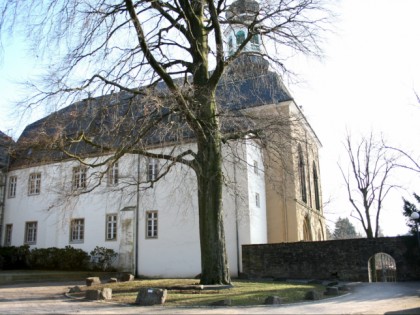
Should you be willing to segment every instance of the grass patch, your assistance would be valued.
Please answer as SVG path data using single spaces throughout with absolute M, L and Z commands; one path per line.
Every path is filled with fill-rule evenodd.
M 220 290 L 168 290 L 168 294 L 165 305 L 170 306 L 199 306 L 208 305 L 219 300 L 230 299 L 235 306 L 256 305 L 264 304 L 265 299 L 269 296 L 278 296 L 282 299 L 283 303 L 291 303 L 303 301 L 306 292 L 312 290 L 317 291 L 322 299 L 325 286 L 316 284 L 296 284 L 284 282 L 237 280 L 233 282 L 233 288 Z M 83 291 L 89 289 L 101 289 L 105 287 L 112 289 L 112 302 L 127 303 L 131 304 L 135 302 L 139 288 L 161 288 L 165 289 L 169 287 L 184 285 L 197 285 L 198 281 L 194 279 L 150 279 L 145 280 L 138 280 L 127 282 L 110 283 L 81 288 Z

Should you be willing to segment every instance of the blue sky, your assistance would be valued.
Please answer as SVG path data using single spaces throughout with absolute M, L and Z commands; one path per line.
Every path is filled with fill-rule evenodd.
M 330 34 L 324 47 L 326 57 L 321 61 L 302 58 L 294 60 L 292 70 L 300 74 L 301 83 L 286 82 L 296 101 L 303 109 L 309 121 L 323 144 L 321 155 L 321 176 L 324 200 L 332 199 L 325 210 L 329 222 L 335 221 L 338 216 L 346 217 L 350 215 L 351 209 L 346 199 L 343 183 L 337 164 L 344 159 L 343 145 L 346 129 L 350 130 L 355 136 L 360 133 L 366 135 L 371 131 L 384 134 L 390 143 L 412 153 L 416 158 L 420 156 L 419 140 L 420 128 L 420 105 L 415 102 L 414 90 L 420 91 L 420 0 L 344 0 L 336 2 L 338 20 L 334 27 L 335 34 Z M 34 114 L 21 122 L 12 101 L 18 99 L 23 91 L 15 82 L 27 80 L 37 74 L 39 58 L 27 53 L 25 43 L 16 36 L 13 40 L 6 42 L 0 67 L 0 93 L 2 97 L 0 101 L 0 130 L 15 137 L 19 135 L 25 125 L 38 117 Z M 387 235 L 404 234 L 407 230 L 401 212 L 402 205 L 401 196 L 409 198 L 412 192 L 420 186 L 418 176 L 404 172 L 397 176 L 397 180 L 406 187 L 408 191 L 399 191 L 390 196 L 385 206 L 382 224 L 382 228 Z

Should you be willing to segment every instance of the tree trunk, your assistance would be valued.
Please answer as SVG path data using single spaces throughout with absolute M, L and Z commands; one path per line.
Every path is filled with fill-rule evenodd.
M 201 94 L 198 98 L 200 98 L 202 109 L 200 116 L 201 123 L 204 132 L 197 137 L 197 156 L 196 161 L 198 165 L 196 170 L 198 189 L 199 217 L 201 254 L 201 284 L 231 284 L 226 251 L 225 234 L 223 221 L 223 198 L 222 194 L 223 188 L 222 155 L 221 137 L 218 119 L 216 114 L 217 110 L 214 93 L 210 93 L 205 97 Z
M 198 151 L 200 170 L 197 174 L 200 234 L 201 258 L 201 284 L 230 284 L 230 278 L 227 259 L 223 219 L 222 198 L 223 181 L 222 166 L 221 146 L 220 141 L 208 141 L 205 143 L 198 143 Z

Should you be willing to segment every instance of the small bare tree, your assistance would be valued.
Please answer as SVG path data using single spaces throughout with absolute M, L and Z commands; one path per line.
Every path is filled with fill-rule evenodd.
M 376 140 L 372 132 L 369 137 L 362 137 L 356 146 L 352 141 L 351 135 L 347 134 L 346 140 L 344 145 L 349 159 L 349 167 L 339 165 L 347 190 L 349 200 L 356 215 L 351 215 L 360 221 L 366 234 L 367 238 L 375 238 L 380 236 L 380 216 L 384 201 L 390 191 L 398 186 L 392 183 L 392 173 L 398 166 L 397 162 L 400 156 L 389 150 L 383 145 L 383 141 Z

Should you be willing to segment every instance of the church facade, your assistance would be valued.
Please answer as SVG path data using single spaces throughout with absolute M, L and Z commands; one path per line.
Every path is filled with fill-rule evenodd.
M 102 168 L 90 168 L 76 159 L 53 152 L 49 153 L 45 144 L 27 148 L 17 153 L 4 170 L 3 196 L 1 241 L 1 246 L 18 246 L 26 244 L 33 248 L 61 247 L 70 246 L 89 252 L 98 246 L 112 249 L 119 253 L 114 264 L 119 270 L 134 272 L 139 276 L 156 277 L 191 277 L 201 273 L 197 188 L 195 173 L 185 165 L 179 164 L 168 166 L 168 161 L 127 153 L 111 164 L 106 163 L 110 153 L 89 152 L 84 160 L 104 164 Z M 241 245 L 321 240 L 326 238 L 319 170 L 319 152 L 321 145 L 316 135 L 284 85 L 279 75 L 268 70 L 268 63 L 261 58 L 252 57 L 242 59 L 245 65 L 231 70 L 237 77 L 228 81 L 222 81 L 218 91 L 220 106 L 234 110 L 251 112 L 257 115 L 297 119 L 297 123 L 288 126 L 283 133 L 274 136 L 275 142 L 283 146 L 277 151 L 250 138 L 227 143 L 222 147 L 225 183 L 223 193 L 224 224 L 229 267 L 232 276 L 239 275 L 242 270 L 241 257 Z M 108 106 L 112 103 L 124 104 L 130 96 L 127 91 L 81 101 L 28 126 L 16 143 L 16 147 L 51 129 L 41 129 L 47 120 L 59 121 L 64 130 L 70 130 L 70 121 L 82 121 L 77 116 L 82 112 Z M 194 139 L 180 143 L 153 139 L 150 143 L 149 150 L 156 153 L 172 153 L 177 150 L 195 150 Z M 246 29 L 232 27 L 225 32 L 229 49 L 238 46 L 246 34 Z M 246 49 L 251 52 L 260 50 L 260 39 L 256 36 Z M 14 147 L 12 143 L 7 143 L 8 148 Z M 3 150 L 3 156 L 11 150 Z M 85 126 L 80 122 L 79 129 Z

